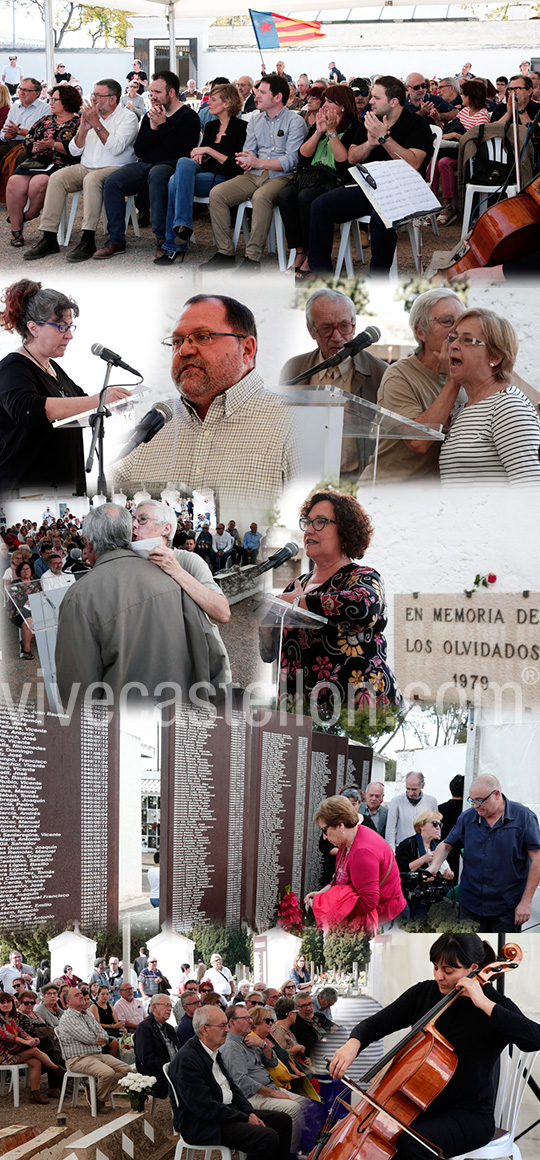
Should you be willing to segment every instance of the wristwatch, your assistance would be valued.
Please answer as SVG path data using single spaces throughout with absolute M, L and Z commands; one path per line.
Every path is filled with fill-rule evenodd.
M 330 131 L 332 132 L 328 132 L 327 135 L 329 139 L 333 139 L 337 137 L 338 135 L 336 131 Z
M 390 131 L 387 131 L 386 133 L 378 137 L 378 142 L 380 145 L 384 145 L 390 136 Z

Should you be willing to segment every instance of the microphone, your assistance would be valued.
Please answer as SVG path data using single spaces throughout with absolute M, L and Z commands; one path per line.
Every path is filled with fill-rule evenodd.
M 365 330 L 355 337 L 345 343 L 342 349 L 325 361 L 324 366 L 328 367 L 336 365 L 348 357 L 353 357 L 362 350 L 371 345 L 378 342 L 381 336 L 381 332 L 377 327 L 369 326 Z
M 117 367 L 121 368 L 142 379 L 143 377 L 139 372 L 128 364 L 116 353 L 99 343 L 94 343 L 91 347 L 92 354 L 103 359 Z
M 136 426 L 132 435 L 118 457 L 120 459 L 124 458 L 142 443 L 147 443 L 173 418 L 173 408 L 168 402 L 158 402 L 143 418 Z
M 280 566 L 283 563 L 297 555 L 299 551 L 299 546 L 293 542 L 288 542 L 287 544 L 272 555 L 267 560 L 257 567 L 257 572 L 259 575 L 267 571 Z

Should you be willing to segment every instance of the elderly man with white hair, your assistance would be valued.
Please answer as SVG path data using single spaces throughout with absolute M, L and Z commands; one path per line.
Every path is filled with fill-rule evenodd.
M 463 867 L 460 878 L 459 896 L 460 920 L 478 922 L 483 933 L 519 932 L 521 925 L 530 919 L 532 901 L 540 880 L 540 829 L 537 816 L 527 807 L 506 798 L 496 776 L 481 773 L 471 784 L 468 800 L 471 808 L 463 811 L 444 841 L 439 843 L 430 867 L 434 875 L 455 844 L 463 846 Z
M 424 425 L 448 425 L 453 415 L 467 400 L 458 383 L 448 377 L 449 359 L 447 338 L 465 307 L 454 290 L 439 288 L 422 293 L 415 299 L 409 315 L 409 325 L 417 341 L 416 351 L 387 368 L 377 394 L 377 403 L 381 407 Z M 439 477 L 438 465 L 441 443 L 428 440 L 380 439 L 376 472 L 378 480 L 406 479 L 426 476 Z M 373 456 L 362 476 L 362 480 L 373 479 Z
M 197 697 L 222 696 L 230 675 L 225 650 L 219 645 L 209 620 L 178 581 L 132 548 L 132 520 L 129 511 L 113 504 L 105 504 L 89 513 L 84 520 L 83 531 L 92 570 L 67 592 L 60 607 L 56 652 L 57 683 L 62 701 L 87 695 L 120 697 L 136 687 L 139 696 L 156 697 L 173 687 L 183 699 L 188 699 L 193 686 L 198 686 Z
M 221 999 L 230 1002 L 234 995 L 234 988 L 233 977 L 229 969 L 223 966 L 222 957 L 220 953 L 215 953 L 211 956 L 210 963 L 210 967 L 203 976 L 203 980 L 209 980 L 212 984 L 214 991 L 219 994 Z
M 383 805 L 385 792 L 384 783 L 375 781 L 368 784 L 365 791 L 365 802 L 361 803 L 359 811 L 365 817 L 370 819 L 378 833 L 385 838 L 386 825 L 388 813 L 388 807 Z
M 356 329 L 356 310 L 352 299 L 340 291 L 324 288 L 314 290 L 307 300 L 305 308 L 307 331 L 316 344 L 315 349 L 289 359 L 280 372 L 280 382 L 284 383 L 332 356 L 342 349 L 345 343 L 354 337 Z M 358 397 L 373 402 L 377 402 L 377 391 L 388 365 L 365 349 L 352 356 L 348 356 L 336 366 L 311 375 L 293 389 L 298 390 L 313 385 L 331 384 Z M 341 475 L 352 473 L 356 476 L 366 462 L 365 440 L 346 439 L 342 446 Z

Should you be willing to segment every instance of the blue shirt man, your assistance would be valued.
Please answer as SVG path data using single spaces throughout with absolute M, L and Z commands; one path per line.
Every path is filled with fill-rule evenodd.
M 244 563 L 255 563 L 257 558 L 262 538 L 262 534 L 257 529 L 257 523 L 252 523 L 249 530 L 244 535 L 242 543 Z
M 522 924 L 530 918 L 532 898 L 540 880 L 540 829 L 536 815 L 525 806 L 509 800 L 502 794 L 498 780 L 490 775 L 481 775 L 472 782 L 469 800 L 473 808 L 464 811 L 444 841 L 439 844 L 430 868 L 434 874 L 451 848 L 460 842 L 463 846 L 463 868 L 460 883 L 460 918 L 478 921 L 483 932 L 491 933 L 519 931 Z

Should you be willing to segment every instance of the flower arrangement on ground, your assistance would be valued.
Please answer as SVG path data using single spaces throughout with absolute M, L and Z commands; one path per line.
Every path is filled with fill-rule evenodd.
M 128 1075 L 119 1080 L 119 1085 L 125 1089 L 128 1095 L 132 1109 L 138 1112 L 144 1111 L 145 1104 L 152 1088 L 157 1082 L 156 1077 L 144 1075 L 134 1071 Z

